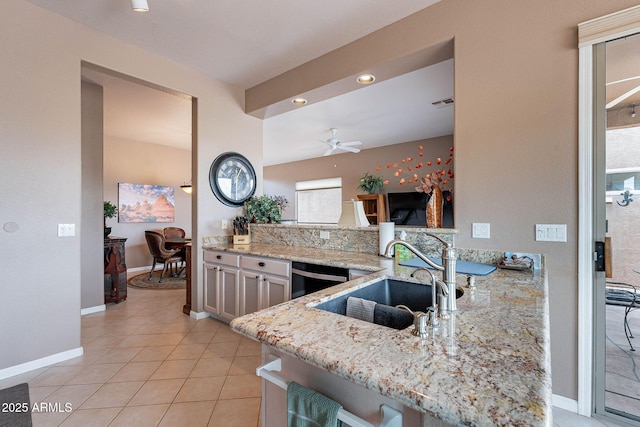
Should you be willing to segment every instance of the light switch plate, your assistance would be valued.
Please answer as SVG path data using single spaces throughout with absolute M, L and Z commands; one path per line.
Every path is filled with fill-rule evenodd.
M 221 229 L 225 230 L 226 228 L 227 230 L 228 225 L 227 221 L 228 220 L 224 219 L 222 220 L 221 221 Z
M 567 242 L 567 228 L 566 224 L 536 224 L 535 235 L 535 240 L 538 241 L 561 242 Z
M 330 238 L 330 234 L 329 231 L 320 231 L 320 238 L 323 239 L 328 239 Z
M 58 237 L 74 237 L 75 235 L 75 224 L 58 224 Z
M 472 226 L 472 238 L 480 238 L 489 239 L 490 237 L 490 223 L 473 223 Z

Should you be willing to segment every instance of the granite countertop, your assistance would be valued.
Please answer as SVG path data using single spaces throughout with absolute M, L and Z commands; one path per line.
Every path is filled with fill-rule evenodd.
M 425 339 L 411 335 L 411 328 L 396 330 L 313 308 L 317 304 L 364 286 L 381 277 L 398 277 L 409 281 L 412 268 L 402 267 L 379 255 L 274 245 L 252 244 L 242 248 L 229 245 L 208 246 L 204 248 L 278 258 L 343 266 L 372 271 L 372 274 L 254 313 L 232 320 L 231 327 L 235 331 L 320 368 L 400 402 L 419 411 L 428 413 L 454 425 L 483 425 L 536 426 L 551 425 L 551 381 L 547 283 L 545 274 L 498 269 L 489 276 L 476 278 L 476 290 L 464 288 L 464 276 L 458 276 L 460 286 L 466 292 L 457 302 L 458 309 Z

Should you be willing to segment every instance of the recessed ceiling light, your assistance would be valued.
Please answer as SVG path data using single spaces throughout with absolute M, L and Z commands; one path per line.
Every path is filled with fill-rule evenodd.
M 367 85 L 373 83 L 375 80 L 375 76 L 374 76 L 370 74 L 363 74 L 359 76 L 356 79 L 359 84 Z
M 292 103 L 296 105 L 304 105 L 308 102 L 306 99 L 302 98 L 295 98 L 291 100 Z

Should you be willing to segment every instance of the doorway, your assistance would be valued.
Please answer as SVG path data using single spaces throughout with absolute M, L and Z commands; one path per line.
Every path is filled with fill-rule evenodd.
M 636 289 L 640 290 L 640 203 L 633 199 L 640 189 L 640 111 L 636 112 L 640 104 L 640 35 L 634 34 L 605 42 L 603 46 L 597 46 L 595 50 L 605 50 L 597 56 L 598 61 L 604 59 L 604 100 L 605 114 L 595 115 L 604 118 L 603 131 L 596 136 L 596 157 L 604 160 L 596 163 L 595 180 L 605 183 L 604 194 L 596 194 L 596 229 L 604 227 L 606 254 L 605 277 L 599 276 L 595 286 L 599 294 L 604 293 L 604 301 L 597 299 L 604 307 L 597 307 L 596 347 L 598 353 L 596 406 L 596 413 L 608 416 L 612 415 L 640 423 L 640 353 L 635 351 L 633 340 L 633 329 L 640 327 L 640 313 L 632 309 Z M 602 109 L 602 102 L 599 95 L 596 99 L 596 108 Z
M 100 307 L 104 310 L 103 291 L 97 283 L 102 283 L 101 255 L 103 250 L 96 235 L 102 234 L 102 220 L 92 221 L 98 208 L 84 212 L 84 206 L 99 206 L 102 199 L 120 205 L 120 183 L 140 184 L 147 186 L 161 186 L 171 193 L 168 197 L 163 196 L 163 222 L 122 222 L 120 216 L 105 221 L 113 229 L 111 235 L 126 239 L 125 247 L 127 269 L 135 275 L 148 273 L 152 261 L 145 237 L 145 229 L 162 231 L 167 226 L 183 228 L 188 237 L 192 237 L 193 200 L 191 195 L 182 190 L 181 186 L 192 182 L 194 136 L 192 130 L 197 100 L 188 95 L 88 63 L 82 62 L 83 94 L 88 86 L 97 88 L 98 95 L 82 106 L 83 129 L 85 125 L 84 115 L 95 117 L 87 124 L 87 128 L 96 127 L 92 132 L 83 133 L 83 216 L 82 309 Z M 84 171 L 84 162 L 94 164 Z M 170 209 L 166 201 L 173 205 Z M 93 107 L 94 111 L 86 112 Z

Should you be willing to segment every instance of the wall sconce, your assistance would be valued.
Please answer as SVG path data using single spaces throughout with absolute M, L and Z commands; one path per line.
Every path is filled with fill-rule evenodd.
M 149 8 L 147 0 L 131 0 L 131 4 L 133 11 L 138 12 L 148 12 Z
M 192 186 L 191 182 L 181 185 L 180 187 L 184 192 L 188 194 L 192 194 Z

